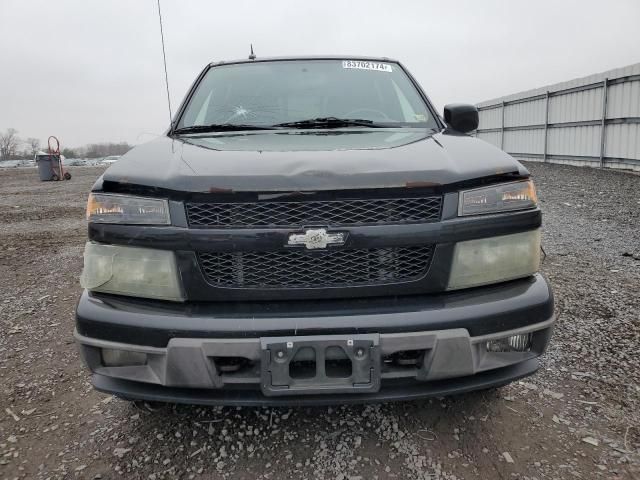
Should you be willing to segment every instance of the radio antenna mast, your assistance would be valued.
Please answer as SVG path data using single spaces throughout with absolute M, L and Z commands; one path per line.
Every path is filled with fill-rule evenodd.
M 168 78 L 166 56 L 165 49 L 165 45 L 163 31 L 163 26 L 161 13 L 160 0 L 157 0 L 158 11 L 160 28 L 162 48 L 164 66 L 165 80 L 167 97 L 169 113 L 170 126 L 170 130 L 173 130 L 173 126 L 172 124 L 173 118 L 171 106 Z

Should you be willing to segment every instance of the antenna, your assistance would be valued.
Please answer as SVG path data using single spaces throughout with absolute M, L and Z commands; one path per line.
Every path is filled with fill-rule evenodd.
M 256 58 L 256 54 L 255 56 L 252 44 L 250 44 L 250 54 L 248 58 L 251 60 L 255 60 Z
M 170 125 L 170 130 L 173 130 L 173 126 L 172 124 L 173 118 L 170 99 L 168 78 L 166 58 L 164 38 L 163 32 L 163 28 L 160 4 L 160 0 L 157 0 L 158 11 L 160 28 L 162 47 L 163 59 L 164 64 L 165 80 L 168 104 Z

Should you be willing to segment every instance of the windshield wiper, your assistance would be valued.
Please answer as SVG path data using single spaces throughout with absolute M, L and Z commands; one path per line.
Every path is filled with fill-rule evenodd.
M 388 125 L 377 123 L 371 120 L 361 119 L 351 119 L 332 117 L 319 117 L 310 119 L 291 122 L 280 123 L 273 126 L 278 127 L 301 128 L 337 128 L 354 126 L 358 126 L 374 128 L 381 128 L 388 127 Z
M 222 124 L 197 125 L 186 127 L 178 128 L 173 131 L 174 134 L 204 133 L 209 132 L 239 131 L 256 130 L 272 130 L 277 127 L 266 125 L 265 126 L 246 124 L 236 124 L 224 123 Z

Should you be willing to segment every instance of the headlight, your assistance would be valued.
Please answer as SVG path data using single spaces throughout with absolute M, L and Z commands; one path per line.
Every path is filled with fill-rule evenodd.
M 87 220 L 91 222 L 98 223 L 141 224 L 150 225 L 165 225 L 170 224 L 169 210 L 167 200 L 113 194 L 91 193 L 88 200 L 87 207 Z
M 529 276 L 538 271 L 540 259 L 540 229 L 520 233 L 460 242 L 455 245 L 453 260 L 448 286 L 450 290 L 479 286 Z
M 461 192 L 458 213 L 460 216 L 492 213 L 517 210 L 532 208 L 537 205 L 537 197 L 534 184 L 531 180 L 500 184 L 489 187 L 484 187 Z
M 181 288 L 174 253 L 169 251 L 132 247 L 105 245 L 88 242 L 85 247 L 84 258 L 84 267 L 80 282 L 82 287 L 92 291 L 132 296 L 175 301 L 184 301 Z

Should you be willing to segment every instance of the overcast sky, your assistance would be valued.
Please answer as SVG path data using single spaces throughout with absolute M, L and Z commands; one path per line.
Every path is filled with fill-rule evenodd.
M 384 56 L 400 59 L 418 79 L 440 111 L 446 102 L 476 102 L 640 62 L 640 0 L 586 1 L 445 1 L 333 0 L 309 1 L 193 1 L 161 0 L 171 96 L 174 111 L 196 75 L 208 62 L 246 57 L 252 41 L 258 56 L 329 54 Z M 138 144 L 164 132 L 168 118 L 156 0 L 0 0 L 0 131 L 13 126 L 23 138 L 34 136 L 43 140 L 55 133 L 66 147 L 79 146 L 90 142 L 121 141 Z

